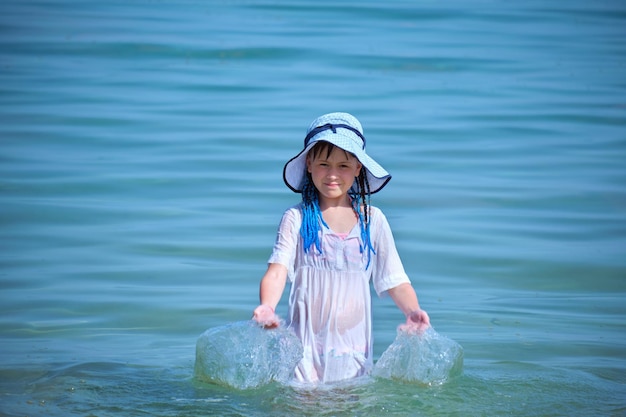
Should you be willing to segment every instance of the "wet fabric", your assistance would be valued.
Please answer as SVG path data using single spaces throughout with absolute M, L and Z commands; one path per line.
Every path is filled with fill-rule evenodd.
M 372 366 L 372 335 L 370 279 L 378 295 L 382 295 L 391 288 L 409 281 L 397 251 L 391 230 L 384 214 L 377 207 L 371 207 L 370 219 L 371 239 L 376 253 L 367 269 L 367 256 L 363 253 L 359 224 L 355 225 L 348 235 L 337 234 L 325 226 L 321 226 L 321 253 L 314 249 L 305 254 L 299 232 L 302 216 L 301 205 L 286 210 L 280 223 L 276 241 L 269 263 L 278 263 L 287 267 L 289 280 L 291 284 L 288 323 L 302 342 L 305 355 L 296 368 L 295 376 L 299 381 L 314 382 L 329 382 L 356 377 L 368 373 Z

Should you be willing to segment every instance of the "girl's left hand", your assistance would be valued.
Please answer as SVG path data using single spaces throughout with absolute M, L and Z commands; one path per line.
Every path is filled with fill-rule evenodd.
M 421 333 L 430 327 L 430 319 L 428 315 L 425 310 L 417 309 L 419 310 L 412 311 L 407 317 L 406 323 L 399 326 L 399 330 L 411 333 Z

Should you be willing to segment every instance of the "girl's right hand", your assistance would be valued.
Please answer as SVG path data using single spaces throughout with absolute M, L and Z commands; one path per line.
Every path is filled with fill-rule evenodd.
M 262 304 L 255 309 L 253 314 L 253 318 L 257 323 L 265 328 L 269 328 L 269 329 L 278 327 L 280 324 L 280 319 L 275 313 L 274 309 L 268 305 Z

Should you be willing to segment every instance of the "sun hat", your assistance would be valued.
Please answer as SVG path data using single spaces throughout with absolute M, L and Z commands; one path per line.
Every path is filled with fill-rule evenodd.
M 302 192 L 306 171 L 306 158 L 309 151 L 315 144 L 321 141 L 326 141 L 356 156 L 359 161 L 365 169 L 370 188 L 372 194 L 381 190 L 391 180 L 391 175 L 367 154 L 365 150 L 366 142 L 360 122 L 352 114 L 338 112 L 323 115 L 314 120 L 308 129 L 304 142 L 304 149 L 297 155 L 285 164 L 283 172 L 283 178 L 286 185 L 293 191 L 298 193 Z M 351 190 L 358 191 L 358 185 L 355 180 Z

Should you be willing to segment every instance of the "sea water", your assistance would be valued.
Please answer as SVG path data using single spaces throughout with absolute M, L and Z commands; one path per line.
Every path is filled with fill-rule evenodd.
M 371 416 L 626 415 L 626 86 L 626 5 L 619 1 L 434 1 L 140 0 L 125 1 L 9 0 L 0 2 L 0 414 L 10 416 Z M 239 389 L 194 377 L 197 338 L 207 330 L 251 319 L 281 213 L 299 199 L 282 184 L 282 165 L 300 151 L 306 128 L 315 117 L 330 111 L 349 111 L 364 124 L 368 152 L 393 175 L 391 182 L 371 199 L 388 217 L 403 264 L 436 331 L 463 347 L 463 371 L 442 384 L 407 383 L 400 379 L 375 378 L 303 391 L 276 381 L 255 388 Z M 390 298 L 373 295 L 374 359 L 379 362 L 405 319 Z M 285 318 L 288 298 L 283 296 L 276 312 Z

